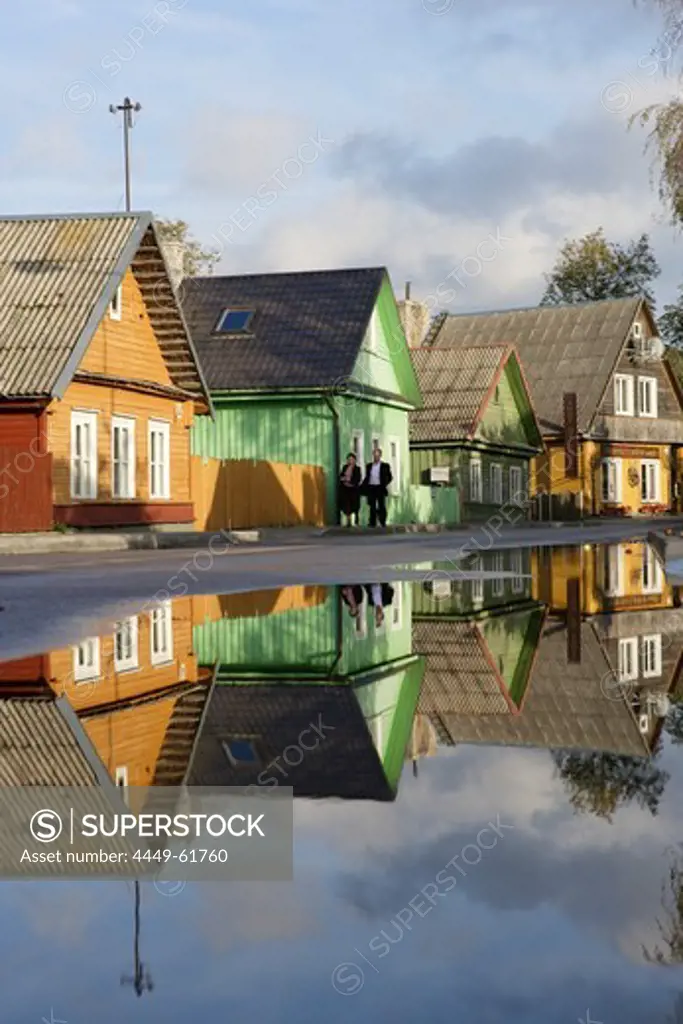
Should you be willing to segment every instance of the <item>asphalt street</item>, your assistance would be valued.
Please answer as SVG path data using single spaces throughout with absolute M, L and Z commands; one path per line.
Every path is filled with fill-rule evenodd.
M 50 649 L 109 629 L 115 620 L 164 598 L 192 594 L 237 593 L 304 583 L 341 584 L 425 578 L 433 563 L 439 563 L 439 570 L 463 576 L 457 564 L 469 552 L 510 548 L 603 542 L 644 538 L 652 527 L 662 528 L 662 520 L 642 519 L 557 527 L 534 524 L 510 528 L 496 536 L 487 526 L 449 533 L 372 536 L 312 537 L 275 546 L 214 544 L 213 550 L 138 551 L 7 557 L 0 559 L 0 660 L 16 658 Z M 683 526 L 683 521 L 666 520 L 667 526 Z

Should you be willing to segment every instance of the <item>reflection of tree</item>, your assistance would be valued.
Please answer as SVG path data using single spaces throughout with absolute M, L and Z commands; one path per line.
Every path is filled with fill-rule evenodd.
M 669 1024 L 683 1024 L 683 993 L 678 993 L 675 1003 L 672 1009 L 672 1013 L 668 1019 Z
M 665 730 L 675 744 L 683 744 L 683 703 L 677 703 L 672 706 L 667 717 L 664 727 Z
M 635 800 L 639 806 L 650 811 L 653 816 L 657 814 L 660 800 L 669 777 L 668 773 L 662 770 L 651 760 L 602 752 L 579 752 L 559 750 L 552 755 L 559 774 L 567 789 L 572 807 L 581 813 L 591 813 L 610 821 L 618 808 Z
M 669 966 L 683 964 L 683 858 L 678 853 L 669 869 L 668 876 L 662 887 L 662 897 L 663 917 L 656 920 L 661 939 L 661 945 L 656 945 L 653 950 L 642 949 L 647 961 Z M 675 1009 L 678 1016 L 674 1020 L 683 1020 L 683 994 L 679 996 Z

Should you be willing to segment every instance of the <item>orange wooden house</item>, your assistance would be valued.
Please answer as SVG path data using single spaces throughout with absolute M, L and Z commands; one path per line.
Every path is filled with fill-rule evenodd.
M 190 462 L 190 430 L 195 412 L 210 412 L 212 405 L 172 286 L 151 213 L 0 217 L 0 533 L 45 530 L 56 524 L 80 527 L 194 523 Z

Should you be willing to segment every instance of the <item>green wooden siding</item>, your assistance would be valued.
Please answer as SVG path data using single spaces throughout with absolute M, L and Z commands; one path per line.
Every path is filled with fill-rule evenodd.
M 492 489 L 491 466 L 497 464 L 502 466 L 503 478 L 503 504 L 510 500 L 510 467 L 517 467 L 522 471 L 522 490 L 528 488 L 530 457 L 524 454 L 514 455 L 495 452 L 483 447 L 463 443 L 454 447 L 414 448 L 410 451 L 411 474 L 414 483 L 428 484 L 431 467 L 451 467 L 451 484 L 459 489 L 462 504 L 461 519 L 466 522 L 488 519 L 500 506 L 492 501 Z M 478 459 L 482 467 L 482 502 L 470 501 L 470 477 L 469 464 L 472 459 Z
M 484 551 L 478 553 L 479 569 L 489 572 L 499 571 L 516 572 L 521 567 L 522 577 L 518 579 L 508 578 L 497 581 L 490 579 L 476 581 L 461 578 L 457 567 L 439 563 L 425 565 L 425 582 L 413 582 L 412 599 L 413 616 L 439 616 L 467 618 L 487 610 L 529 601 L 532 597 L 531 556 L 529 549 L 496 552 Z M 440 596 L 434 592 L 434 585 L 442 581 L 450 583 L 450 595 Z M 461 564 L 464 571 L 474 568 L 473 558 L 469 558 Z
M 524 695 L 529 676 L 529 672 L 540 635 L 540 630 L 544 617 L 543 607 L 535 607 L 530 609 L 498 615 L 490 616 L 482 622 L 480 627 L 492 657 L 498 668 L 513 702 L 519 707 Z
M 405 755 L 425 669 L 425 658 L 416 658 L 412 664 L 372 682 L 356 687 L 355 693 L 381 760 L 385 776 L 392 789 L 397 789 L 405 761 Z
M 504 446 L 513 445 L 529 446 L 534 443 L 528 432 L 529 426 L 527 421 L 528 403 L 522 403 L 523 395 L 514 385 L 514 375 L 516 367 L 513 361 L 509 359 L 497 386 L 488 403 L 476 432 L 476 437 L 486 442 Z
M 341 672 L 345 675 L 354 675 L 366 671 L 375 666 L 407 657 L 412 653 L 412 585 L 404 582 L 392 584 L 394 591 L 393 604 L 385 609 L 384 624 L 378 629 L 375 624 L 374 609 L 370 607 L 366 594 L 361 613 L 363 619 L 361 624 L 352 618 L 347 607 L 343 604 L 342 617 L 342 651 Z

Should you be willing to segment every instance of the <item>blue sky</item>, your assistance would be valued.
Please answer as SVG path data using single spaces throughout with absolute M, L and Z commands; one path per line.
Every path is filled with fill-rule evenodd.
M 0 83 L 14 104 L 4 106 L 6 146 L 0 160 L 0 205 L 6 213 L 117 209 L 123 205 L 120 125 L 107 109 L 128 94 L 144 106 L 134 132 L 134 206 L 186 219 L 200 239 L 221 243 L 223 269 L 231 272 L 386 263 L 398 291 L 409 277 L 415 294 L 427 295 L 497 230 L 506 240 L 494 259 L 465 277 L 450 307 L 464 310 L 537 302 L 543 277 L 563 239 L 603 225 L 609 236 L 622 241 L 649 230 L 663 269 L 657 296 L 669 301 L 679 283 L 680 243 L 662 219 L 642 151 L 643 135 L 625 130 L 629 113 L 674 91 L 673 67 L 660 59 L 658 72 L 647 59 L 664 25 L 653 4 L 616 0 L 353 0 L 328 5 L 312 0 L 266 0 L 254 5 L 227 0 L 125 0 L 110 6 L 91 0 L 37 0 L 5 9 L 1 42 Z M 308 162 L 298 159 L 302 146 L 315 137 L 327 140 L 318 150 L 308 145 Z M 275 197 L 254 206 L 261 187 Z

